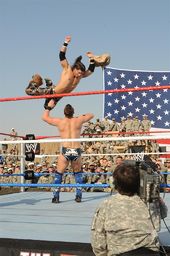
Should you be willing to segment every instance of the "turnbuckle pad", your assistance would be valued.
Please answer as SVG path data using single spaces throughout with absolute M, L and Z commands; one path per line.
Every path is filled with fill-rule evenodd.
M 24 176 L 25 180 L 30 180 L 34 179 L 35 175 L 34 176 L 34 171 L 32 170 L 27 170 L 24 172 Z

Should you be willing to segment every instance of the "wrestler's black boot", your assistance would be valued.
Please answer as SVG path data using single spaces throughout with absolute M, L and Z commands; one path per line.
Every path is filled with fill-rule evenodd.
M 53 83 L 51 79 L 49 78 L 44 78 L 46 85 L 46 87 L 52 87 L 53 85 Z
M 60 190 L 58 186 L 58 188 L 56 187 L 53 192 L 52 204 L 53 203 L 59 203 L 60 201 L 59 200 L 59 196 Z M 61 184 L 62 180 L 62 178 L 63 174 L 56 171 L 55 175 L 54 184 L 57 184 L 55 185 Z
M 84 180 L 83 182 L 83 177 L 82 172 L 75 172 L 74 174 L 76 183 L 79 184 L 83 184 Z M 81 187 L 77 187 L 76 190 L 76 194 L 75 201 L 79 203 L 82 201 L 82 188 Z
M 46 109 L 51 110 L 55 107 L 57 103 L 61 98 L 58 97 L 58 98 L 48 98 L 45 100 L 44 107 Z M 49 107 L 48 104 L 49 103 L 51 99 L 53 99 L 54 103 L 55 104 L 53 108 Z
M 53 197 L 52 199 L 52 203 L 59 203 L 60 202 L 58 197 Z
M 82 197 L 77 195 L 76 194 L 75 201 L 79 203 L 80 203 L 82 199 Z

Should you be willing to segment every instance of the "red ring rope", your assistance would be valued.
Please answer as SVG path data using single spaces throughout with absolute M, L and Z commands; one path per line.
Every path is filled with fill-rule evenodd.
M 91 136 L 108 135 L 127 135 L 125 134 L 130 135 L 139 134 L 143 135 L 141 134 L 147 135 L 158 133 L 158 134 L 161 133 L 170 133 L 170 130 L 157 130 L 159 131 L 154 131 L 142 132 L 138 131 L 128 132 L 110 131 L 106 131 L 102 133 L 82 133 L 81 136 Z M 51 136 L 45 135 L 47 136 L 43 136 L 39 135 L 41 136 L 36 136 L 35 138 L 36 140 L 50 138 L 60 138 L 60 136 L 54 135 L 55 136 Z M 0 135 L 4 135 L 6 136 L 20 138 L 25 139 L 25 136 L 13 135 L 12 135 L 8 133 L 0 133 Z
M 17 97 L 9 98 L 0 98 L 0 102 L 14 101 L 25 100 L 39 99 L 46 98 L 64 97 L 71 96 L 75 96 L 92 95 L 103 94 L 116 93 L 131 92 L 146 91 L 153 90 L 157 90 L 170 89 L 170 85 L 166 85 L 162 86 L 150 86 L 148 87 L 132 88 L 119 89 L 107 90 L 92 91 L 82 92 L 70 93 L 54 94 L 48 95 L 30 96 Z

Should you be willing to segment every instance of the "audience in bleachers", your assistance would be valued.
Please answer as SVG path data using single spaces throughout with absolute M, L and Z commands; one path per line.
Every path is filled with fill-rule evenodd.
M 111 174 L 117 165 L 123 162 L 124 159 L 133 159 L 128 153 L 132 152 L 131 149 L 138 150 L 140 148 L 146 153 L 158 153 L 151 155 L 152 160 L 156 162 L 158 166 L 158 171 L 163 172 L 170 172 L 170 160 L 163 162 L 159 154 L 159 146 L 156 141 L 150 140 L 141 140 L 134 141 L 129 139 L 128 141 L 110 141 L 102 142 L 104 141 L 92 142 L 82 142 L 82 171 L 84 174 L 84 182 L 91 184 L 97 183 L 102 184 L 110 184 L 110 188 L 87 188 L 86 191 L 110 191 L 114 189 L 113 184 L 113 179 Z M 151 127 L 151 123 L 147 116 L 143 116 L 143 120 L 139 120 L 137 116 L 133 118 L 129 115 L 127 118 L 123 118 L 120 124 L 116 122 L 114 118 L 110 121 L 107 117 L 102 120 L 98 119 L 94 122 L 89 122 L 84 126 L 83 135 L 85 137 L 93 137 L 116 136 L 125 136 L 125 134 L 118 134 L 118 132 L 127 132 L 126 136 L 132 136 L 138 132 L 149 132 Z M 42 176 L 37 176 L 32 180 L 25 181 L 25 183 L 53 183 L 54 175 L 57 164 L 57 155 L 59 152 L 55 151 L 56 157 L 46 157 L 43 150 L 41 152 L 43 157 L 37 161 L 29 163 L 26 163 L 26 170 L 33 170 L 37 174 L 45 174 Z M 17 146 L 8 152 L 8 147 L 4 150 L 0 154 L 5 154 L 4 163 L 0 165 L 0 174 L 5 174 L 7 175 L 16 173 L 16 174 L 20 173 L 20 164 Z M 21 183 L 21 177 L 17 176 L 0 176 L 0 182 L 5 183 Z M 63 183 L 65 184 L 76 183 L 71 169 L 68 169 L 68 172 L 63 175 Z M 170 182 L 170 175 L 164 174 L 164 181 L 169 184 Z M 73 191 L 73 188 L 62 188 L 61 191 Z M 125 156 L 118 155 L 123 152 Z

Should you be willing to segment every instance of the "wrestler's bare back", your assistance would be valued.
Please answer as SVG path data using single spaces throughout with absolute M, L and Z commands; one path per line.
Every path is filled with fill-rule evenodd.
M 80 136 L 82 125 L 81 117 L 75 117 L 71 118 L 66 118 L 60 119 L 60 120 L 57 124 L 57 128 L 59 129 L 60 135 L 62 139 L 71 139 L 80 138 Z M 64 142 L 63 141 L 62 146 L 70 148 L 79 148 L 80 146 L 80 142 Z

